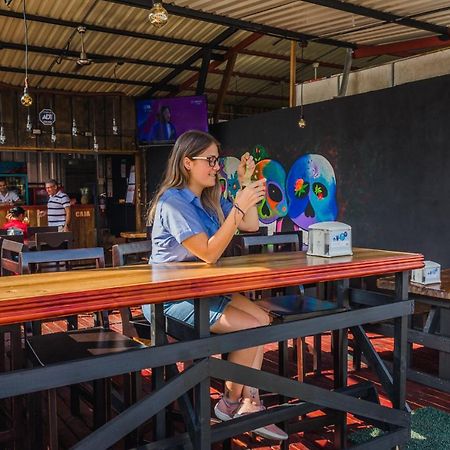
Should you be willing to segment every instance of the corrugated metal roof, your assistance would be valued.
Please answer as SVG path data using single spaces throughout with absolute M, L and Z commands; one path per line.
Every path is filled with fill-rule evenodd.
M 49 89 L 62 89 L 77 92 L 121 92 L 134 96 L 143 95 L 151 86 L 172 74 L 173 68 L 157 67 L 158 62 L 182 67 L 186 60 L 196 54 L 201 55 L 200 50 L 227 29 L 226 25 L 217 24 L 171 14 L 166 26 L 159 29 L 152 28 L 148 21 L 148 8 L 137 7 L 144 4 L 138 0 L 120 3 L 104 0 L 67 0 L 63 2 L 27 0 L 29 46 L 46 47 L 48 54 L 29 52 L 29 69 L 43 73 L 30 75 L 31 86 Z M 173 0 L 172 5 L 292 31 L 348 42 L 360 46 L 386 44 L 430 37 L 437 33 L 405 26 L 297 0 Z M 290 40 L 266 35 L 255 41 L 238 54 L 225 103 L 258 107 L 277 108 L 288 104 Z M 0 82 L 21 86 L 24 74 L 8 72 L 6 68 L 24 69 L 24 26 L 20 16 L 22 2 L 13 0 L 9 9 L 2 3 L 0 7 L 0 40 L 6 47 L 0 50 Z M 353 0 L 346 3 L 394 14 L 445 27 L 450 25 L 450 5 L 448 0 Z M 319 78 L 342 72 L 345 56 L 345 49 L 317 43 L 313 38 L 302 52 L 307 63 L 297 65 L 297 80 L 308 80 L 316 76 L 312 61 L 320 62 L 316 72 Z M 65 49 L 76 52 L 82 51 L 80 37 L 76 30 L 78 23 L 87 27 L 84 37 L 87 55 L 103 55 L 116 59 L 127 58 L 150 61 L 152 66 L 127 62 L 119 66 L 112 62 L 87 65 L 75 73 L 76 59 L 61 59 Z M 226 65 L 225 61 L 207 75 L 206 89 L 211 104 L 215 101 Z M 233 48 L 251 35 L 251 31 L 240 29 L 213 49 L 213 55 L 224 55 L 228 48 Z M 395 59 L 399 55 L 380 55 L 355 60 L 352 67 L 361 68 Z M 197 73 L 192 70 L 183 70 L 167 83 L 175 88 Z M 152 37 L 189 41 L 195 45 L 156 41 Z M 196 86 L 196 82 L 180 91 L 179 95 L 192 95 Z M 116 34 L 121 31 L 145 34 L 140 37 Z M 200 56 L 190 67 L 201 68 Z M 169 90 L 159 90 L 154 95 L 169 95 Z M 10 48 L 9 44 L 20 44 L 20 48 Z M 15 13 L 17 17 L 6 16 L 8 11 Z M 115 76 L 123 83 L 113 83 Z M 45 22 L 56 21 L 66 21 L 62 24 Z M 69 78 L 60 78 L 59 74 L 66 74 Z M 175 90 L 170 95 L 177 95 Z

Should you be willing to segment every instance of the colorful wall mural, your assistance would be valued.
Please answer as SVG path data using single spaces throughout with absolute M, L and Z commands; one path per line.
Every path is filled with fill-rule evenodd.
M 253 176 L 254 181 L 266 177 L 266 198 L 257 206 L 259 218 L 262 225 L 272 225 L 273 229 L 280 231 L 283 227 L 283 222 L 289 219 L 293 224 L 292 228 L 296 230 L 300 229 L 307 230 L 309 225 L 319 222 L 336 220 L 338 213 L 338 207 L 336 197 L 336 179 L 333 167 L 324 156 L 316 154 L 306 154 L 299 157 L 289 169 L 286 176 L 286 170 L 280 162 L 269 158 L 269 153 L 263 145 L 255 145 L 251 153 L 256 163 L 256 167 Z M 233 200 L 240 187 L 237 176 L 238 158 L 229 156 L 221 158 L 219 177 L 224 197 Z

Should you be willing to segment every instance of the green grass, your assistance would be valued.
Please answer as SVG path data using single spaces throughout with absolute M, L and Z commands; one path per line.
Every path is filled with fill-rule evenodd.
M 407 450 L 450 450 L 450 414 L 431 407 L 417 409 L 412 413 L 411 424 L 411 439 L 407 445 Z M 377 428 L 373 427 L 355 432 L 349 435 L 349 439 L 355 443 L 364 443 L 377 436 L 381 436 L 384 432 Z

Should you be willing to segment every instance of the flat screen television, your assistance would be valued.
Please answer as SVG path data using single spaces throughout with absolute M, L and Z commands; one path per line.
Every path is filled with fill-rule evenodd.
M 185 131 L 192 130 L 208 131 L 207 101 L 205 96 L 188 96 L 184 97 L 164 98 L 136 100 L 138 141 L 142 144 L 161 143 L 169 143 L 175 141 L 177 137 Z

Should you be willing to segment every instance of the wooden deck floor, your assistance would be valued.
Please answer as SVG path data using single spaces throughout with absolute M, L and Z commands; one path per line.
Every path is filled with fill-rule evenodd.
M 61 449 L 69 448 L 89 433 L 91 426 L 91 411 L 87 404 L 82 403 L 82 417 L 75 417 L 71 415 L 69 405 L 69 392 L 67 388 L 59 389 L 58 409 L 59 419 L 59 432 Z M 450 413 L 450 394 L 412 382 L 407 383 L 407 399 L 412 409 L 431 406 Z M 290 435 L 290 449 L 294 450 L 319 449 L 333 449 L 333 433 L 330 429 L 320 432 L 309 432 L 304 434 Z M 329 388 L 332 386 L 332 380 L 330 335 L 325 335 L 323 339 L 323 372 L 321 377 L 308 376 L 306 382 Z M 438 357 L 437 352 L 415 345 L 413 355 L 413 362 L 419 369 L 436 374 Z M 233 450 L 248 448 L 262 450 L 280 448 L 271 442 L 249 433 L 247 433 L 233 440 Z M 355 372 L 352 368 L 350 359 L 349 368 L 349 384 L 367 380 L 372 381 L 379 391 L 381 404 L 390 405 L 389 401 L 380 386 L 375 374 L 363 365 L 362 370 Z M 386 359 L 392 358 L 392 339 L 372 334 L 371 340 L 377 350 Z M 277 369 L 277 353 L 276 344 L 266 345 L 263 369 L 274 373 Z M 151 392 L 151 370 L 142 370 L 143 382 L 144 392 Z M 65 329 L 64 323 L 60 322 L 45 323 L 44 332 L 53 332 Z M 211 389 L 212 406 L 220 397 L 220 384 L 213 379 Z M 360 421 L 350 416 L 349 423 L 351 430 L 359 428 L 363 426 Z M 117 315 L 112 320 L 112 327 L 119 330 L 121 326 Z M 266 404 L 271 405 L 276 399 L 269 395 L 265 398 Z M 90 318 L 86 317 L 81 320 L 81 325 L 90 326 Z M 312 357 L 307 360 L 307 366 L 312 367 Z M 214 449 L 219 449 L 222 445 L 215 445 Z M 292 376 L 296 368 L 292 366 Z

